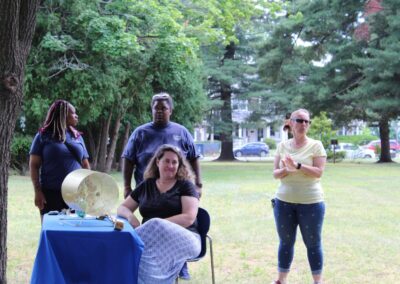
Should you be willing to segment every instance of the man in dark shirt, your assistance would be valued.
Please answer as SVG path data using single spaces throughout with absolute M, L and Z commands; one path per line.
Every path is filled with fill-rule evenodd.
M 196 148 L 191 135 L 185 127 L 177 123 L 170 121 L 170 117 L 172 113 L 173 107 L 172 99 L 168 93 L 161 93 L 153 96 L 151 104 L 153 121 L 137 127 L 131 135 L 125 148 L 122 155 L 124 159 L 123 166 L 124 188 L 124 196 L 126 197 L 131 193 L 132 189 L 131 183 L 133 171 L 136 184 L 137 186 L 143 179 L 143 174 L 148 163 L 158 147 L 164 144 L 170 144 L 178 147 L 189 162 L 195 174 L 196 178 L 195 183 L 200 194 L 202 185 L 199 162 L 200 155 L 196 152 Z

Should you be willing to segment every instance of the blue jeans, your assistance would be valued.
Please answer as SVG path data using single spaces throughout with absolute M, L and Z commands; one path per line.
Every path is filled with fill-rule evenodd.
M 276 227 L 280 241 L 278 253 L 278 272 L 288 272 L 290 269 L 294 254 L 294 246 L 296 238 L 297 227 L 299 226 L 307 251 L 308 259 L 312 274 L 321 274 L 323 266 L 323 255 L 321 238 L 321 234 L 325 210 L 325 206 L 324 202 L 309 204 L 298 204 L 285 202 L 275 198 L 274 201 L 274 212 Z

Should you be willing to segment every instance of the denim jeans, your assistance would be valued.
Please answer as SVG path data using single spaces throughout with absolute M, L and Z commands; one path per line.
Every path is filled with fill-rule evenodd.
M 321 237 L 322 228 L 325 211 L 325 206 L 324 202 L 309 204 L 298 204 L 285 202 L 275 198 L 274 201 L 274 213 L 276 226 L 280 242 L 278 252 L 278 271 L 283 272 L 288 272 L 290 269 L 294 254 L 294 246 L 296 239 L 297 226 L 299 226 L 307 251 L 308 259 L 312 274 L 321 274 L 323 266 L 323 255 Z

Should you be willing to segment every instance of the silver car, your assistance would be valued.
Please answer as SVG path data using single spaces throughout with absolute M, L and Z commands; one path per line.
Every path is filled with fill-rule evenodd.
M 356 159 L 361 158 L 366 159 L 364 158 L 375 159 L 376 157 L 375 153 L 373 150 L 365 148 L 355 145 L 351 143 L 340 143 L 337 145 L 335 145 L 335 151 L 338 152 L 345 152 L 345 158 L 350 159 Z

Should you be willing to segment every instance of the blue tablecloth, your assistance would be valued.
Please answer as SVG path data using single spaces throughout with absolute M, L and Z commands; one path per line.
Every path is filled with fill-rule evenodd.
M 131 226 L 125 220 L 123 231 L 114 230 L 113 224 L 107 220 L 84 219 L 62 215 L 51 216 L 44 215 L 42 230 L 31 279 L 31 284 L 94 283 L 130 283 L 137 283 L 138 267 L 143 247 L 143 243 Z

